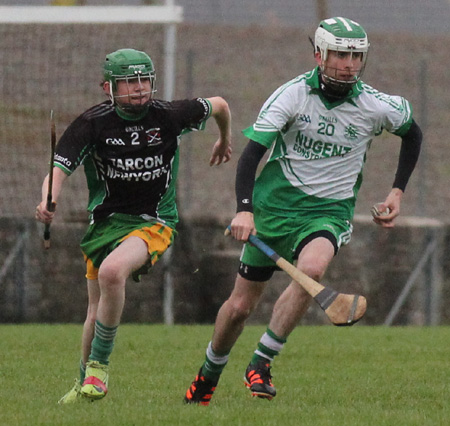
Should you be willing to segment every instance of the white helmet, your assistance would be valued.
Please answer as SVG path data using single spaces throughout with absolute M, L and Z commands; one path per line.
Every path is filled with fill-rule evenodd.
M 360 80 L 364 70 L 370 45 L 365 30 L 358 23 L 347 18 L 340 17 L 336 17 L 321 21 L 315 33 L 315 50 L 321 53 L 322 63 L 320 67 L 325 84 L 329 86 L 335 91 L 340 92 L 348 91 L 356 82 Z M 361 67 L 352 80 L 340 80 L 333 76 L 328 75 L 324 73 L 325 63 L 328 57 L 328 50 L 340 52 L 361 53 Z

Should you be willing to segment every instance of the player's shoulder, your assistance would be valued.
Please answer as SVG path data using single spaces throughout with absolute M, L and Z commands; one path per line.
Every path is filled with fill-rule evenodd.
M 194 104 L 207 104 L 206 98 L 195 98 L 193 99 L 178 99 L 170 101 L 158 99 L 153 99 L 150 104 L 150 109 L 157 110 L 172 110 L 191 106 Z
M 373 102 L 389 103 L 402 101 L 406 100 L 402 96 L 398 95 L 394 95 L 383 92 L 373 87 L 368 84 L 361 81 L 358 85 L 360 92 L 360 97 L 361 97 L 367 100 L 371 99 Z
M 160 110 L 160 111 L 169 110 L 173 107 L 171 106 L 177 101 L 169 101 L 158 99 L 152 99 L 150 103 L 149 108 L 151 110 L 157 111 Z
M 105 101 L 101 103 L 93 106 L 88 109 L 83 113 L 80 116 L 80 118 L 87 121 L 91 121 L 108 115 L 115 112 L 115 111 L 114 107 L 110 101 Z
M 411 110 L 411 106 L 408 100 L 399 95 L 393 95 L 379 91 L 366 83 L 360 82 L 359 86 L 360 90 L 360 94 L 357 98 L 360 107 L 364 106 L 367 110 L 378 111 L 382 113 L 386 113 L 394 110 L 397 111 L 407 111 Z
M 308 78 L 307 74 L 302 74 L 297 76 L 286 82 L 277 88 L 269 97 L 266 102 L 271 104 L 275 102 L 279 103 L 290 104 L 297 104 L 301 99 L 307 95 L 309 91 L 307 82 Z
M 277 92 L 294 92 L 299 90 L 303 90 L 308 84 L 309 73 L 304 73 L 293 78 L 282 85 L 277 89 Z
M 150 105 L 149 110 L 149 114 L 158 115 L 171 115 L 178 116 L 190 113 L 193 109 L 196 110 L 196 108 L 205 110 L 205 115 L 209 114 L 211 107 L 208 101 L 204 98 L 195 98 L 193 99 L 181 99 L 169 101 L 157 99 L 153 99 Z
M 357 89 L 360 91 L 361 95 L 371 96 L 376 97 L 380 95 L 385 95 L 385 94 L 372 86 L 360 80 L 357 84 Z

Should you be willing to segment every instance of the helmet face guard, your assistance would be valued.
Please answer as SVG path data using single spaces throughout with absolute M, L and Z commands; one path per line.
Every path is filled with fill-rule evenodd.
M 315 32 L 315 51 L 320 52 L 321 58 L 320 68 L 324 84 L 328 87 L 335 93 L 347 94 L 352 86 L 361 79 L 364 71 L 370 44 L 369 44 L 366 32 L 359 24 L 349 19 L 340 17 L 323 20 Z M 338 75 L 341 70 L 331 68 L 327 67 L 327 62 L 329 55 L 329 51 L 350 53 L 352 59 L 354 57 L 359 59 L 361 63 L 360 68 L 353 73 L 351 78 L 347 79 L 340 78 Z
M 121 49 L 117 51 L 107 55 L 103 67 L 104 80 L 109 82 L 109 96 L 112 103 L 119 109 L 127 113 L 138 114 L 144 111 L 150 102 L 155 91 L 155 72 L 152 60 L 146 53 L 132 49 Z M 119 82 L 125 82 L 128 88 L 127 93 L 117 94 L 118 86 Z M 140 90 L 136 96 L 135 92 L 130 90 L 130 86 L 137 83 Z M 132 103 L 132 99 L 144 99 L 149 98 L 142 103 Z M 149 90 L 142 89 L 146 86 L 147 80 L 149 83 Z

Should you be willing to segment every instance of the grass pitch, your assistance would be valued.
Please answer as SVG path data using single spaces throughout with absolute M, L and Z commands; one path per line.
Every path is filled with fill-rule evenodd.
M 56 402 L 71 387 L 78 371 L 81 325 L 0 325 L 0 425 L 7 425 L 215 425 L 371 425 L 418 425 L 450 425 L 449 382 L 450 376 L 448 343 L 450 339 L 450 328 L 392 328 L 355 326 L 351 328 L 339 328 L 328 326 L 297 328 L 273 366 L 273 381 L 279 393 L 273 401 L 254 399 L 242 383 L 242 376 L 257 342 L 266 328 L 262 326 L 247 326 L 233 350 L 210 407 L 188 406 L 183 403 L 183 396 L 202 363 L 206 346 L 212 334 L 212 326 L 127 325 L 120 326 L 115 350 L 112 356 L 109 393 L 104 400 L 61 407 Z

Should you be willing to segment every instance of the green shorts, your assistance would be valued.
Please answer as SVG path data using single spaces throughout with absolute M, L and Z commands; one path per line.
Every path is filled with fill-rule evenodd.
M 87 266 L 87 271 L 86 278 L 95 280 L 98 276 L 98 269 L 105 258 L 123 241 L 129 237 L 136 236 L 142 239 L 146 242 L 150 259 L 148 263 L 147 268 L 153 265 L 162 255 L 172 243 L 176 232 L 171 228 L 156 220 L 150 220 L 137 216 L 116 213 L 109 217 L 90 225 L 81 242 L 81 247 Z
M 257 237 L 267 244 L 277 253 L 291 263 L 298 257 L 297 249 L 303 241 L 313 234 L 328 236 L 334 242 L 336 251 L 343 245 L 348 244 L 350 240 L 353 228 L 350 222 L 336 217 L 319 216 L 317 213 L 311 214 L 303 214 L 298 217 L 281 217 L 259 209 L 256 206 L 254 210 L 255 226 L 257 230 Z M 244 246 L 241 256 L 241 262 L 249 266 L 262 267 L 274 266 L 276 264 L 258 249 L 247 242 Z

